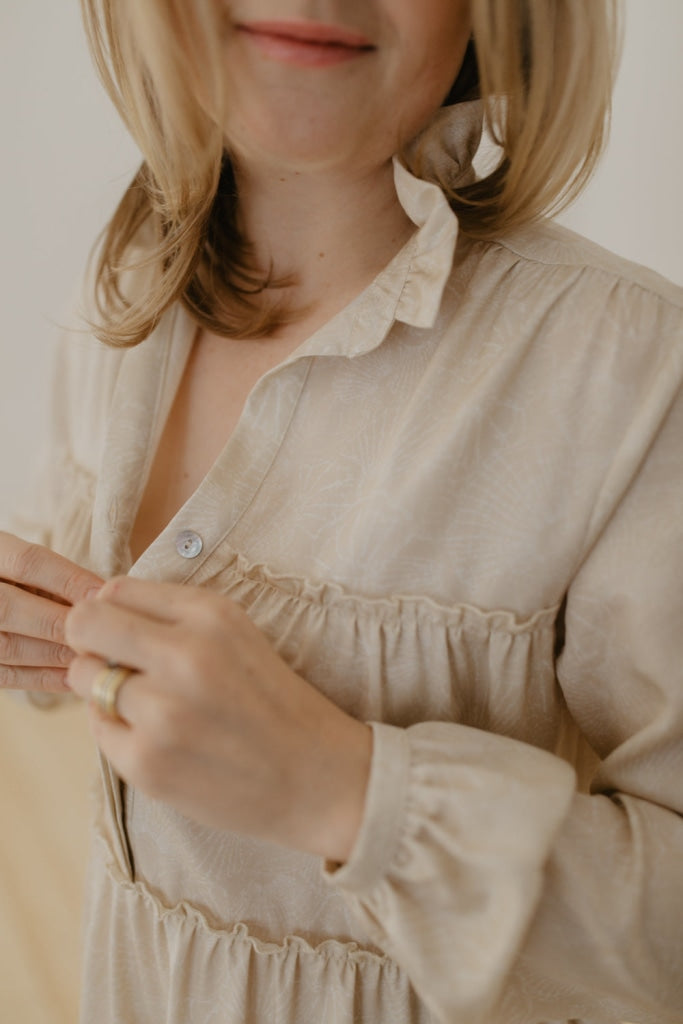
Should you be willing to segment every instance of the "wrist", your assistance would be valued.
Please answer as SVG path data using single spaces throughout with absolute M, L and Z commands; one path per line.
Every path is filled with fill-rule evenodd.
M 372 757 L 373 732 L 370 726 L 344 715 L 343 727 L 337 730 L 333 742 L 321 741 L 319 751 L 321 756 L 316 775 L 311 778 L 312 788 L 309 820 L 310 826 L 306 846 L 308 851 L 330 862 L 342 864 L 347 861 L 353 849 L 363 818 Z

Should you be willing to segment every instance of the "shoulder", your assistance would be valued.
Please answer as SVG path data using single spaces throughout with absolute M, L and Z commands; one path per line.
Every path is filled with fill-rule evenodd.
M 683 393 L 683 290 L 654 272 L 623 259 L 552 222 L 541 222 L 490 241 L 461 240 L 453 267 L 448 312 L 441 341 L 444 363 L 461 365 L 464 360 L 494 416 L 508 407 L 533 424 L 540 445 L 559 432 L 569 446 L 565 459 L 570 463 L 573 452 L 591 452 L 603 468 L 637 431 L 629 453 L 641 455 Z
M 57 340 L 53 356 L 52 412 L 57 432 L 74 460 L 87 468 L 96 466 L 111 418 L 113 405 L 119 405 L 122 392 L 127 394 L 127 405 L 134 406 L 149 379 L 163 377 L 165 354 L 175 330 L 178 310 L 174 307 L 167 312 L 151 335 L 139 345 L 129 348 L 117 348 L 102 343 L 94 334 L 86 300 L 81 298 L 66 322 Z
M 508 303 L 508 313 L 520 302 L 528 311 L 547 309 L 553 306 L 567 313 L 568 323 L 579 321 L 589 330 L 610 321 L 623 329 L 630 323 L 639 323 L 641 316 L 666 317 L 683 332 L 683 289 L 652 270 L 623 258 L 552 221 L 542 220 L 489 241 L 459 240 L 453 275 L 463 272 L 471 281 L 473 291 L 481 290 L 484 294 L 493 290 Z
M 52 387 L 53 413 L 62 427 L 65 436 L 72 435 L 83 422 L 84 418 L 89 421 L 91 433 L 96 430 L 97 423 L 106 414 L 121 364 L 126 355 L 125 350 L 114 349 L 101 343 L 93 333 L 90 313 L 82 291 L 62 323 L 52 353 Z
M 623 258 L 580 235 L 550 220 L 544 220 L 511 232 L 488 244 L 529 268 L 549 268 L 564 269 L 569 272 L 580 270 L 585 271 L 586 283 L 591 283 L 597 289 L 604 289 L 618 284 L 633 286 L 634 296 L 639 291 L 660 299 L 683 311 L 683 288 L 648 268 Z
M 584 375 L 601 367 L 611 378 L 617 362 L 639 377 L 643 366 L 671 364 L 683 374 L 683 289 L 651 270 L 624 259 L 553 222 L 542 221 L 489 241 L 459 240 L 451 281 L 478 332 L 494 333 L 506 349 L 517 350 L 520 357 L 537 358 L 543 352 L 553 359 L 559 371 L 573 369 Z
M 84 307 L 80 303 L 72 312 L 57 338 L 53 354 L 53 394 L 54 412 L 65 424 L 70 435 L 84 426 L 84 421 L 88 422 L 88 434 L 98 433 L 98 426 L 105 421 L 123 361 L 130 357 L 129 350 L 110 347 L 99 341 L 94 334 Z

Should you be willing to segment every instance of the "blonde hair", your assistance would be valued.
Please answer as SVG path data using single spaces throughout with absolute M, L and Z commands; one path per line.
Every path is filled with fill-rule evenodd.
M 99 241 L 94 275 L 96 334 L 109 345 L 132 346 L 146 338 L 170 304 L 180 300 L 200 326 L 228 337 L 265 337 L 288 317 L 285 307 L 265 297 L 284 282 L 272 281 L 255 266 L 247 239 L 240 230 L 237 190 L 221 129 L 221 4 L 212 0 L 81 0 L 85 28 L 100 77 L 145 158 Z M 474 91 L 482 98 L 488 131 L 500 149 L 500 160 L 489 174 L 449 195 L 463 232 L 477 239 L 491 238 L 569 203 L 585 185 L 605 144 L 617 55 L 617 0 L 471 0 L 473 35 L 470 57 L 476 54 L 474 79 L 466 83 L 469 99 Z M 144 289 L 126 289 L 127 271 L 148 267 Z

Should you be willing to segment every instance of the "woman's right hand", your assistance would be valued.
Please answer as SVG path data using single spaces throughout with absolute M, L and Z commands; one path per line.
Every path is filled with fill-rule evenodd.
M 104 582 L 96 575 L 42 546 L 29 543 L 8 533 L 0 532 L 0 687 L 49 693 L 64 693 L 70 691 L 66 681 L 67 668 L 73 657 L 73 652 L 65 643 L 65 620 L 71 606 L 99 589 Z

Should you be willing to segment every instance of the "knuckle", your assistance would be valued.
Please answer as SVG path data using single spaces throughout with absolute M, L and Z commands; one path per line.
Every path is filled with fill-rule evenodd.
M 36 678 L 36 688 L 41 692 L 49 693 L 52 692 L 61 692 L 67 689 L 65 673 L 61 670 L 46 668 L 38 671 Z
M 66 639 L 68 644 L 77 643 L 88 620 L 89 612 L 84 603 L 79 603 L 71 608 L 64 618 L 64 635 L 62 639 Z
M 66 600 L 73 604 L 80 600 L 83 596 L 84 587 L 82 574 L 79 568 L 67 569 L 62 584 L 62 591 Z
M 16 635 L 4 632 L 0 632 L 0 663 L 7 665 L 13 664 L 16 659 L 18 643 Z
M 42 692 L 49 692 L 55 688 L 58 684 L 58 678 L 55 670 L 47 669 L 41 669 L 38 674 L 38 689 Z
M 64 644 L 58 644 L 55 648 L 55 659 L 58 664 L 65 667 L 69 667 L 71 664 L 75 656 L 73 650 Z
M 11 666 L 3 665 L 0 669 L 0 684 L 2 688 L 11 689 L 19 688 L 18 674 L 15 668 Z
M 7 575 L 16 582 L 22 582 L 31 583 L 35 578 L 41 561 L 43 557 L 43 551 L 39 546 L 32 543 L 15 539 L 15 543 L 11 546 L 4 559 Z
M 89 696 L 89 685 L 88 660 L 81 656 L 72 656 L 66 677 L 69 686 L 78 694 L 84 697 Z
M 63 614 L 48 613 L 43 616 L 38 624 L 39 636 L 55 644 L 62 644 L 65 639 L 65 619 Z
M 12 587 L 5 584 L 0 584 L 0 624 L 5 623 L 9 620 L 12 602 Z
M 125 576 L 117 576 L 111 578 L 103 584 L 98 596 L 102 599 L 109 600 L 119 597 L 125 593 L 130 582 L 130 578 Z

